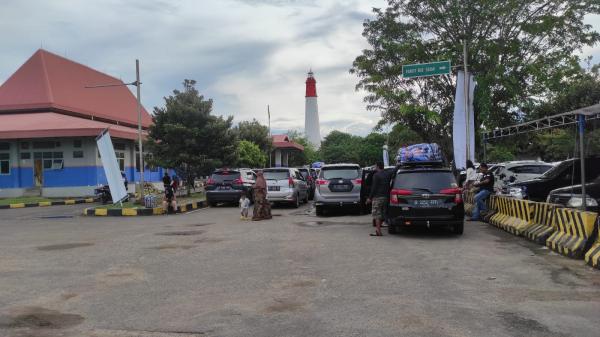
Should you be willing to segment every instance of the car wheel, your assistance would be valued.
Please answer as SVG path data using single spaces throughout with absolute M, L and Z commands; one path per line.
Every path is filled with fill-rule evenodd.
M 324 214 L 324 210 L 323 206 L 318 206 L 314 207 L 316 208 L 316 215 L 319 216 L 323 216 Z
M 453 233 L 456 235 L 462 235 L 464 231 L 464 222 L 460 222 L 462 223 L 456 224 L 453 227 Z
M 293 201 L 293 206 L 294 208 L 298 208 L 300 205 L 300 198 L 299 194 L 297 194 L 294 203 Z
M 393 234 L 397 234 L 398 232 L 395 226 L 392 225 L 388 225 L 388 234 L 393 235 Z

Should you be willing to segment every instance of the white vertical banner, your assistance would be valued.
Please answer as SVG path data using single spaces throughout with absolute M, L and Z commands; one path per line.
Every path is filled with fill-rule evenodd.
M 390 166 L 389 163 L 389 158 L 388 147 L 389 146 L 385 145 L 383 147 L 383 162 L 385 167 Z
M 455 167 L 458 169 L 462 169 L 466 168 L 466 160 L 469 159 L 475 162 L 475 140 L 474 117 L 473 98 L 474 100 L 474 90 L 476 83 L 472 75 L 469 76 L 470 80 L 469 87 L 469 134 L 470 142 L 469 146 L 470 158 L 467 158 L 466 151 L 467 128 L 466 123 L 464 87 L 464 71 L 459 71 L 457 75 L 457 87 L 455 101 L 453 124 L 453 142 Z
M 127 195 L 119 167 L 115 152 L 108 129 L 105 129 L 103 133 L 96 138 L 97 145 L 106 177 L 109 185 L 113 203 L 116 203 L 124 199 Z

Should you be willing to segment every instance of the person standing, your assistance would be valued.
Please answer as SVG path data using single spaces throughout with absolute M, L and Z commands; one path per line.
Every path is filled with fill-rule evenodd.
M 254 196 L 254 204 L 253 215 L 252 220 L 255 221 L 267 219 L 272 219 L 270 203 L 267 199 L 267 185 L 262 171 L 259 171 L 253 188 Z
M 239 217 L 243 220 L 247 220 L 248 218 L 248 214 L 250 201 L 249 198 L 247 198 L 245 194 L 242 194 L 242 195 L 239 201 L 239 205 L 241 213 L 241 217 Z
M 481 189 L 475 196 L 475 207 L 470 221 L 481 221 L 480 216 L 481 212 L 487 210 L 485 203 L 486 199 L 493 193 L 494 183 L 494 177 L 492 173 L 488 171 L 488 167 L 486 163 L 481 163 L 479 169 L 482 175 L 482 176 L 479 182 L 476 182 L 472 185 Z
M 166 188 L 166 187 L 171 185 L 171 179 L 168 173 L 169 172 L 165 172 L 163 177 L 162 179 L 164 187 Z
M 382 236 L 381 228 L 385 217 L 384 213 L 386 204 L 388 202 L 390 186 L 390 178 L 388 173 L 384 169 L 383 162 L 378 162 L 376 166 L 376 172 L 373 177 L 370 193 L 366 203 L 372 203 L 372 216 L 375 221 L 376 233 L 369 234 L 372 236 Z
M 464 185 L 465 192 L 466 191 L 470 190 L 470 189 L 476 181 L 477 179 L 477 173 L 474 166 L 473 162 L 471 160 L 467 160 L 466 165 L 467 168 L 466 173 L 466 177 Z

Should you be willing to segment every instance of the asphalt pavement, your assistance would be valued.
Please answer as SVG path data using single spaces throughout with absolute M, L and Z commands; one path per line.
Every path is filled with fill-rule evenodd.
M 540 246 L 479 222 L 467 223 L 463 237 L 441 230 L 415 230 L 392 236 L 371 237 L 370 217 L 353 214 L 316 217 L 311 207 L 275 208 L 273 220 L 256 222 L 240 220 L 237 207 L 221 207 L 197 210 L 187 214 L 149 217 L 79 217 L 84 205 L 41 208 L 0 210 L 0 336 L 93 336 L 97 337 L 128 336 L 312 336 L 600 336 L 600 271 L 589 268 L 583 262 L 559 256 Z

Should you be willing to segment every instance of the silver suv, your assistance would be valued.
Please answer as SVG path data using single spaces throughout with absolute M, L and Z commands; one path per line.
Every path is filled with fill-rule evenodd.
M 307 203 L 309 198 L 309 192 L 307 184 L 303 177 L 297 169 L 293 168 L 268 168 L 263 170 L 264 176 L 267 183 L 267 199 L 272 202 L 278 203 L 280 202 L 289 203 L 298 208 L 301 202 Z
M 315 194 L 314 199 L 317 215 L 322 215 L 325 207 L 333 207 L 354 206 L 359 207 L 360 203 L 361 175 L 361 169 L 359 165 L 355 164 L 329 164 L 322 166 L 316 182 Z

